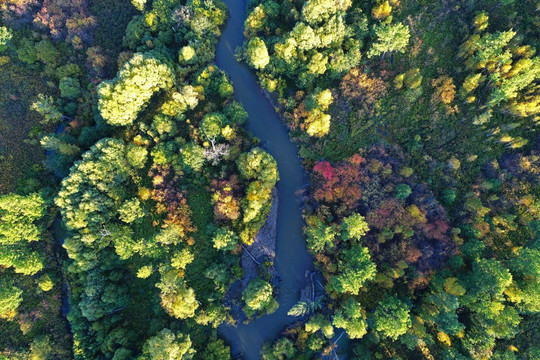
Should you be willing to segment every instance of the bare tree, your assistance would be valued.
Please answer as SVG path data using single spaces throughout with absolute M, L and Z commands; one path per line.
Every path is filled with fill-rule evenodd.
M 221 160 L 223 156 L 228 156 L 230 151 L 229 145 L 225 144 L 216 144 L 215 138 L 210 138 L 209 140 L 211 144 L 211 148 L 206 148 L 204 151 L 204 157 L 209 161 L 211 161 L 212 165 L 217 165 Z

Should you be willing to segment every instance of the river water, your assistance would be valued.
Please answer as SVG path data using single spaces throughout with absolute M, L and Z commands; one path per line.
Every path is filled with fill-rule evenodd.
M 280 178 L 277 187 L 279 195 L 277 229 L 277 240 L 275 266 L 281 278 L 278 301 L 280 305 L 277 311 L 270 315 L 266 315 L 246 325 L 228 326 L 219 327 L 220 332 L 231 344 L 233 353 L 242 353 L 246 360 L 260 359 L 260 351 L 264 342 L 273 341 L 286 326 L 295 322 L 295 318 L 287 315 L 288 310 L 299 300 L 299 293 L 305 282 L 305 271 L 312 268 L 312 258 L 307 252 L 305 239 L 302 231 L 303 221 L 299 202 L 294 193 L 305 184 L 307 180 L 297 153 L 297 146 L 290 141 L 287 129 L 261 90 L 255 77 L 245 64 L 238 63 L 234 55 L 235 49 L 244 43 L 243 26 L 246 15 L 246 0 L 223 0 L 229 9 L 229 18 L 217 48 L 216 64 L 227 73 L 233 84 L 237 100 L 242 103 L 249 116 L 247 127 L 253 134 L 261 140 L 262 145 L 277 161 Z

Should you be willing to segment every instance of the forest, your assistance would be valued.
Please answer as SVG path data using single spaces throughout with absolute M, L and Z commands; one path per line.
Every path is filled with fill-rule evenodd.
M 540 60 L 540 2 L 532 0 L 0 0 L 0 119 L 0 360 L 198 360 L 252 359 L 244 353 L 264 333 L 264 345 L 255 351 L 262 360 L 358 359 L 495 360 L 540 359 Z M 245 12 L 241 46 L 233 49 L 239 68 L 249 70 L 286 132 L 298 151 L 306 184 L 295 191 L 294 210 L 302 213 L 303 242 L 313 263 L 300 274 L 295 295 L 280 292 L 286 277 L 278 254 L 288 249 L 283 226 L 281 186 L 290 174 L 269 139 L 254 133 L 258 119 L 241 100 L 239 89 L 247 86 L 221 67 L 220 51 L 231 41 L 224 34 L 235 7 Z M 284 327 L 273 333 L 262 321 L 285 310 Z M 253 325 L 250 339 L 232 338 L 223 331 Z M 296 305 L 284 310 L 284 301 L 292 296 Z

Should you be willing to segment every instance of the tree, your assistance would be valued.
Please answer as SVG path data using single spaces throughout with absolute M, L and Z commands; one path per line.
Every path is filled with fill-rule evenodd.
M 200 127 L 207 139 L 212 139 L 216 140 L 222 137 L 222 129 L 226 120 L 225 115 L 218 113 L 212 113 L 204 116 L 204 117 L 200 124 Z
M 357 244 L 353 244 L 351 248 L 343 252 L 343 259 L 338 262 L 338 274 L 330 278 L 328 285 L 329 289 L 338 293 L 349 293 L 355 295 L 357 295 L 365 282 L 374 278 L 376 273 L 376 266 L 372 261 L 368 249 Z
M 80 96 L 82 92 L 81 89 L 80 85 L 79 80 L 78 80 L 74 78 L 68 77 L 60 80 L 59 86 L 61 93 L 61 97 L 69 99 L 75 99 Z
M 341 233 L 343 238 L 347 240 L 359 240 L 369 231 L 369 227 L 363 216 L 357 213 L 355 213 L 343 219 L 343 221 L 340 226 Z
M 208 343 L 201 357 L 206 360 L 231 360 L 231 354 L 230 347 L 225 345 L 223 340 L 217 339 Z
M 110 125 L 123 126 L 132 124 L 135 120 L 139 112 L 156 92 L 162 89 L 168 90 L 172 87 L 175 75 L 171 68 L 165 63 L 153 57 L 151 53 L 138 53 L 133 56 L 130 61 L 123 66 L 115 79 L 102 82 L 97 89 L 98 93 L 98 107 L 102 116 Z
M 201 170 L 205 163 L 204 148 L 193 142 L 191 142 L 179 150 L 182 156 L 182 161 L 186 168 L 186 169 L 197 172 Z
M 272 156 L 262 149 L 257 147 L 252 149 L 250 152 L 241 154 L 237 162 L 238 168 L 242 176 L 247 179 L 255 179 L 260 181 L 262 186 L 271 190 L 279 178 L 276 162 Z
M 390 5 L 389 1 L 383 1 L 377 6 L 373 7 L 372 12 L 374 18 L 380 20 L 387 18 L 390 14 L 392 10 L 392 6 Z
M 313 217 L 308 221 L 308 225 L 305 229 L 306 237 L 307 244 L 310 251 L 317 253 L 330 250 L 335 246 L 334 242 L 337 235 L 335 228 L 327 225 L 317 217 Z
M 305 327 L 305 331 L 309 333 L 314 333 L 320 330 L 326 338 L 330 338 L 334 336 L 334 329 L 331 321 L 327 319 L 324 315 L 319 313 L 313 316 L 306 322 Z
M 308 115 L 305 121 L 306 132 L 311 136 L 317 137 L 321 137 L 329 133 L 331 124 L 331 115 L 327 114 L 322 111 L 318 109 L 313 110 L 308 112 Z
M 491 259 L 480 259 L 473 263 L 472 270 L 467 279 L 467 296 L 473 301 L 481 301 L 501 298 L 504 291 L 512 282 L 512 276 L 508 269 L 504 268 L 499 261 Z
M 397 24 L 386 24 L 376 25 L 375 30 L 375 35 L 377 39 L 375 43 L 373 43 L 372 47 L 368 52 L 368 57 L 376 56 L 390 52 L 397 51 L 403 53 L 409 42 L 410 34 L 408 26 L 399 23 Z
M 397 199 L 404 200 L 408 198 L 411 193 L 411 189 L 409 185 L 405 184 L 398 184 L 396 187 L 395 191 L 395 195 Z
M 242 294 L 242 298 L 245 302 L 244 311 L 249 317 L 257 312 L 269 314 L 277 309 L 277 301 L 272 297 L 273 290 L 272 285 L 260 278 L 256 278 L 250 282 Z
M 166 271 L 161 278 L 161 282 L 155 285 L 161 289 L 160 295 L 162 308 L 170 315 L 180 319 L 187 319 L 195 316 L 195 312 L 199 306 L 199 303 L 196 298 L 194 290 L 188 287 L 184 280 L 180 278 L 176 272 L 172 271 Z
M 140 201 L 136 198 L 132 198 L 132 199 L 125 201 L 121 207 L 119 207 L 118 212 L 120 220 L 128 224 L 136 221 L 141 218 L 143 218 L 146 214 L 141 205 Z
M 27 244 L 19 243 L 20 244 L 0 246 L 0 266 L 7 267 L 13 267 L 15 272 L 26 275 L 33 275 L 43 269 L 45 262 L 45 257 L 42 252 L 30 248 Z
M 482 33 L 487 27 L 487 16 L 482 20 L 477 32 L 473 34 L 462 44 L 458 55 L 466 60 L 465 64 L 472 73 L 468 74 L 461 89 L 461 95 L 466 98 L 467 103 L 473 104 L 478 97 L 486 102 L 481 110 L 487 109 L 484 113 L 476 117 L 474 124 L 483 125 L 491 119 L 491 109 L 501 105 L 501 110 L 505 113 L 508 109 L 515 116 L 528 117 L 540 113 L 540 95 L 538 95 L 536 79 L 540 76 L 540 56 L 533 57 L 536 51 L 528 45 L 521 45 L 522 38 L 513 30 L 491 33 Z M 512 146 L 523 146 L 517 140 Z M 478 85 L 487 81 L 485 86 Z M 475 23 L 481 20 L 476 17 Z
M 517 278 L 517 284 L 521 292 L 518 307 L 526 311 L 535 312 L 540 312 L 540 250 L 531 248 L 522 248 L 519 252 L 517 257 L 511 260 L 509 265 L 512 272 Z
M 6 50 L 10 41 L 11 40 L 13 35 L 12 34 L 11 30 L 1 25 L 0 30 L 0 53 Z
M 62 135 L 52 134 L 50 135 L 46 135 L 41 138 L 40 143 L 43 148 L 49 151 L 54 151 L 65 156 L 75 156 L 79 154 L 81 150 L 77 145 L 71 144 L 61 139 Z
M 342 309 L 337 311 L 333 319 L 333 325 L 343 329 L 346 331 L 348 336 L 352 339 L 361 339 L 367 332 L 367 323 L 365 319 L 364 311 L 361 309 L 360 305 L 353 297 L 349 297 L 347 301 L 343 303 Z
M 147 0 L 131 0 L 132 3 L 135 8 L 140 11 L 144 11 L 144 8 Z
M 288 312 L 287 314 L 291 316 L 305 316 L 318 310 L 322 308 L 322 298 L 320 297 L 314 300 L 308 299 L 304 301 L 300 301 L 293 306 Z
M 196 63 L 197 59 L 196 53 L 195 49 L 191 46 L 187 45 L 183 47 L 182 48 L 179 53 L 179 61 L 184 64 L 191 64 Z
M 304 3 L 302 10 L 302 18 L 310 24 L 315 24 L 319 23 L 323 21 L 327 21 L 331 16 L 335 14 L 339 11 L 346 11 L 352 4 L 351 0 L 309 0 Z
M 236 249 L 239 243 L 239 238 L 234 232 L 229 230 L 226 228 L 220 228 L 215 231 L 213 238 L 213 246 L 218 249 L 226 251 L 227 250 L 232 250 Z
M 389 296 L 379 303 L 373 315 L 374 326 L 375 330 L 385 337 L 388 337 L 395 340 L 400 336 L 406 333 L 408 328 L 412 325 L 409 306 L 400 300 L 392 296 Z
M 133 168 L 126 159 L 128 150 L 137 145 L 127 145 L 121 140 L 106 138 L 98 142 L 82 155 L 82 159 L 76 162 L 72 168 L 69 176 L 64 178 L 61 189 L 55 201 L 60 208 L 66 226 L 73 231 L 88 228 L 85 236 L 87 241 L 93 241 L 90 239 L 97 239 L 102 228 L 116 215 L 120 200 L 124 200 L 123 196 L 127 195 L 122 188 L 131 180 L 130 175 Z
M 13 285 L 12 281 L 4 279 L 0 280 L 0 318 L 5 318 L 9 319 L 13 317 L 17 309 L 22 301 L 22 290 Z
M 293 29 L 290 34 L 295 41 L 296 45 L 298 49 L 307 51 L 317 47 L 320 45 L 320 38 L 316 34 L 312 27 L 302 22 L 298 22 Z
M 143 354 L 138 360 L 188 360 L 193 358 L 193 356 L 196 352 L 192 347 L 192 343 L 189 335 L 185 335 L 180 333 L 175 334 L 169 329 L 165 328 L 157 334 L 146 341 L 143 347 Z
M 273 346 L 267 343 L 265 343 L 261 352 L 261 356 L 263 360 L 279 360 L 292 359 L 296 352 L 294 345 L 291 340 L 286 338 L 282 338 L 277 341 Z
M 437 325 L 439 330 L 447 334 L 454 336 L 456 335 L 466 327 L 458 321 L 458 315 L 456 311 L 459 307 L 459 302 L 457 297 L 447 292 L 442 292 L 440 293 L 431 295 L 429 298 L 430 303 L 434 305 L 438 310 L 434 317 L 434 321 Z
M 40 240 L 41 231 L 35 223 L 44 216 L 46 211 L 46 205 L 44 200 L 39 194 L 36 193 L 26 196 L 11 194 L 0 196 L 0 245 L 11 245 L 19 243 L 26 243 Z
M 209 139 L 211 146 L 204 149 L 204 155 L 205 159 L 209 161 L 213 166 L 218 165 L 222 158 L 229 156 L 230 152 L 230 146 L 227 144 L 216 144 L 215 139 L 211 138 L 213 139 Z M 227 125 L 226 129 L 230 129 Z
M 253 37 L 249 42 L 247 52 L 248 62 L 256 69 L 263 69 L 267 66 L 270 61 L 270 59 L 266 45 L 263 40 L 257 37 Z
M 39 113 L 44 119 L 40 123 L 47 124 L 55 124 L 62 120 L 63 116 L 54 103 L 52 96 L 45 96 L 39 93 L 37 101 L 33 102 L 31 108 Z

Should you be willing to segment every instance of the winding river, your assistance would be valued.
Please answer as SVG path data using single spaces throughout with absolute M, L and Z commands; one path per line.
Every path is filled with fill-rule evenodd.
M 278 301 L 280 305 L 276 312 L 262 317 L 245 325 L 220 327 L 220 333 L 231 343 L 233 353 L 242 353 L 246 360 L 260 359 L 260 351 L 264 342 L 273 341 L 286 326 L 294 322 L 295 318 L 287 315 L 288 310 L 299 300 L 299 293 L 305 281 L 305 272 L 312 267 L 312 257 L 308 254 L 302 229 L 303 221 L 298 199 L 295 197 L 295 193 L 307 180 L 297 153 L 297 146 L 290 141 L 287 129 L 261 90 L 255 77 L 245 65 L 238 62 L 234 55 L 235 49 L 244 43 L 243 26 L 246 15 L 246 0 L 223 0 L 229 9 L 229 20 L 217 46 L 216 64 L 227 73 L 233 83 L 236 97 L 243 105 L 249 115 L 248 130 L 260 139 L 264 148 L 274 157 L 277 162 L 280 178 L 277 188 L 279 194 L 276 253 L 275 266 L 281 278 Z

